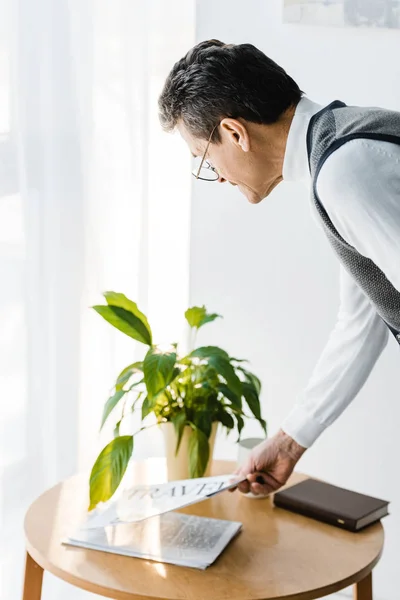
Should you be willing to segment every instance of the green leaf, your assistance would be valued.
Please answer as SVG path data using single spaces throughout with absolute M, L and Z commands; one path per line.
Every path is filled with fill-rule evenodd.
M 254 374 L 248 371 L 241 367 L 237 367 L 237 369 L 241 371 L 244 375 L 245 379 L 251 384 L 252 384 L 256 391 L 259 396 L 261 392 L 261 382 L 259 378 Z
M 249 407 L 251 411 L 255 417 L 260 423 L 264 431 L 266 432 L 266 423 L 263 419 L 261 415 L 261 410 L 259 397 L 253 385 L 247 382 L 242 382 L 243 390 L 243 394 Z
M 123 388 L 123 387 L 135 373 L 143 372 L 143 362 L 136 362 L 124 368 L 119 375 L 116 382 L 116 389 L 117 391 Z
M 157 347 L 151 347 L 147 353 L 143 363 L 143 368 L 146 386 L 150 401 L 170 383 L 176 373 L 174 369 L 177 355 L 175 351 L 163 351 Z
M 254 387 L 256 390 L 258 397 L 261 393 L 262 385 L 260 380 L 255 374 L 248 372 L 247 371 L 247 375 L 249 379 L 250 383 L 252 383 Z
M 216 346 L 207 346 L 203 347 L 200 347 L 193 351 L 189 356 L 194 357 L 205 359 L 209 359 L 215 356 L 221 357 L 229 361 L 229 356 L 227 352 L 220 348 Z
M 208 323 L 213 321 L 222 316 L 215 313 L 207 313 L 205 306 L 199 307 L 195 306 L 190 308 L 185 312 L 185 316 L 188 323 L 189 323 L 190 327 L 199 329 L 199 328 Z
M 209 458 L 209 443 L 205 434 L 193 424 L 192 426 L 193 430 L 189 439 L 189 474 L 191 478 L 203 477 Z
M 259 421 L 262 428 L 266 436 L 267 436 L 267 423 L 264 419 L 260 419 Z
M 89 510 L 95 508 L 98 503 L 107 501 L 114 493 L 118 487 L 121 481 L 133 451 L 133 436 L 126 435 L 114 438 L 100 453 L 92 469 L 90 477 L 90 501 Z
M 186 423 L 187 423 L 186 412 L 183 410 L 170 419 L 174 426 L 177 439 L 177 443 L 176 447 L 175 456 L 178 454 L 183 434 Z
M 204 317 L 206 313 L 206 309 L 205 306 L 199 307 L 194 306 L 186 310 L 185 317 L 190 327 L 195 328 L 199 328 L 201 321 Z
M 216 369 L 207 363 L 201 364 L 192 363 L 191 367 L 182 372 L 182 376 L 180 379 L 181 382 L 186 383 L 190 381 L 196 386 L 199 384 L 206 386 L 207 385 L 212 389 L 216 389 L 220 381 Z
M 132 313 L 120 307 L 114 306 L 99 305 L 91 307 L 108 322 L 123 333 L 136 340 L 147 345 L 151 345 L 151 338 L 144 324 Z
M 220 383 L 218 385 L 218 389 L 223 395 L 226 398 L 231 402 L 234 407 L 241 409 L 242 407 L 242 403 L 241 396 L 239 396 L 232 391 L 226 384 Z
M 212 313 L 210 314 L 206 314 L 202 320 L 200 324 L 200 328 L 201 327 L 206 324 L 212 322 L 218 318 L 222 318 L 222 315 L 220 315 L 216 313 Z
M 120 427 L 122 419 L 120 419 L 117 423 L 114 429 L 113 433 L 113 437 L 115 438 L 120 436 Z
M 166 389 L 161 390 L 151 401 L 152 409 L 158 417 L 159 412 L 165 410 L 163 409 L 168 409 L 168 412 L 170 412 L 170 405 L 172 402 L 172 398 L 170 392 Z
M 108 398 L 106 402 L 104 407 L 103 412 L 101 423 L 100 430 L 102 429 L 108 417 L 111 412 L 119 402 L 126 392 L 123 390 L 118 390 L 120 391 L 116 391 L 114 395 Z
M 218 411 L 218 418 L 221 423 L 227 428 L 229 429 L 233 429 L 235 425 L 233 417 L 230 414 L 223 410 Z
M 152 412 L 153 408 L 153 407 L 149 400 L 148 396 L 146 396 L 142 404 L 141 415 L 142 421 Z
M 237 441 L 240 441 L 241 433 L 244 427 L 244 421 L 241 415 L 237 414 L 235 414 L 235 417 L 237 421 L 238 435 L 239 433 Z
M 234 394 L 241 398 L 242 395 L 242 383 L 236 374 L 234 369 L 227 359 L 217 355 L 209 357 L 209 362 L 226 381 L 227 384 Z
M 129 299 L 123 294 L 110 291 L 103 293 L 108 305 L 121 308 L 129 312 L 140 321 L 143 327 L 140 328 L 143 336 L 147 341 L 145 342 L 150 346 L 152 343 L 152 334 L 150 326 L 146 317 L 143 312 L 139 311 L 137 304 Z
M 114 395 L 109 398 L 105 404 L 102 417 L 101 423 L 100 430 L 102 429 L 108 417 L 112 411 L 119 402 L 124 395 L 132 390 L 139 385 L 144 383 L 144 379 L 143 379 L 131 385 L 128 390 L 121 389 L 117 390 Z
M 145 383 L 145 382 L 144 378 L 134 383 L 126 390 L 127 392 L 131 391 L 136 387 Z
M 137 392 L 137 395 L 130 408 L 130 409 L 132 413 L 135 411 L 136 405 L 141 399 L 142 397 L 145 393 L 145 391 L 139 391 L 141 392 Z
M 203 432 L 208 439 L 211 433 L 212 423 L 212 416 L 209 410 L 195 410 L 193 417 L 193 422 L 196 426 L 199 429 Z
M 169 386 L 181 373 L 181 369 L 178 367 L 174 367 L 174 368 L 169 379 L 168 384 Z

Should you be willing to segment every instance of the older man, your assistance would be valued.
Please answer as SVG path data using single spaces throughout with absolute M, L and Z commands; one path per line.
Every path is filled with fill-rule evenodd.
M 301 456 L 350 403 L 361 388 L 386 344 L 389 331 L 400 345 L 400 113 L 383 109 L 349 106 L 338 100 L 324 107 L 307 98 L 293 79 L 279 66 L 251 44 L 228 45 L 214 39 L 197 45 L 175 64 L 165 83 L 159 102 L 161 124 L 168 131 L 178 129 L 198 163 L 194 171 L 196 178 L 230 183 L 237 186 L 252 204 L 260 203 L 282 181 L 300 181 L 309 188 L 312 209 L 341 265 L 341 299 L 337 322 L 308 384 L 277 434 L 257 447 L 240 472 L 248 478 L 240 487 L 241 491 L 267 495 L 284 484 Z

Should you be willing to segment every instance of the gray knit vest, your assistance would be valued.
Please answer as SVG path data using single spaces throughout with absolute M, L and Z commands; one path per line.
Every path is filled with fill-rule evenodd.
M 312 181 L 312 191 L 313 199 L 328 239 L 341 262 L 367 296 L 379 315 L 400 344 L 400 292 L 396 289 L 372 260 L 364 256 L 342 238 L 331 221 L 323 205 L 323 200 L 318 197 L 316 184 L 320 170 L 325 161 L 335 150 L 352 139 L 360 138 L 386 141 L 400 145 L 400 113 L 383 109 L 348 106 L 339 101 L 334 101 L 314 115 L 310 121 L 307 134 L 307 147 L 309 164 Z M 400 257 L 393 257 L 397 262 L 400 270 Z M 400 203 L 400 189 L 398 199 Z

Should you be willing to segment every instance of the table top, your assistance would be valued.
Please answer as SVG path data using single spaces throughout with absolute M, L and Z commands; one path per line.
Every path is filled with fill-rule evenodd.
M 61 540 L 73 531 L 88 503 L 88 489 L 87 476 L 77 475 L 57 485 L 40 496 L 30 507 L 25 518 L 25 531 L 27 551 L 41 567 L 75 586 L 108 597 L 120 600 L 203 600 L 207 598 L 214 600 L 275 600 L 279 599 L 312 600 L 337 591 L 364 578 L 378 562 L 382 551 L 384 535 L 382 525 L 378 523 L 358 533 L 351 533 L 275 507 L 271 499 L 250 499 L 237 492 L 224 492 L 213 498 L 184 509 L 184 513 L 243 522 L 243 530 L 229 545 L 214 565 L 204 571 L 62 545 Z M 165 460 L 161 459 L 150 459 L 144 462 L 133 464 L 131 473 L 132 483 L 159 483 L 166 480 Z M 213 461 L 213 474 L 225 474 L 233 471 L 235 463 L 225 461 Z M 292 485 L 307 477 L 300 474 L 293 474 L 288 484 Z

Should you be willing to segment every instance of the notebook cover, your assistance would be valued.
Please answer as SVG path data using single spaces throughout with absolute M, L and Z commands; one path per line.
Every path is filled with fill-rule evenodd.
M 274 497 L 274 502 L 276 506 L 291 510 L 312 518 L 326 522 L 351 531 L 356 531 L 360 520 L 368 516 L 372 519 L 375 513 L 380 513 L 384 507 L 388 507 L 389 502 L 358 493 L 310 478 L 300 483 L 276 493 Z

